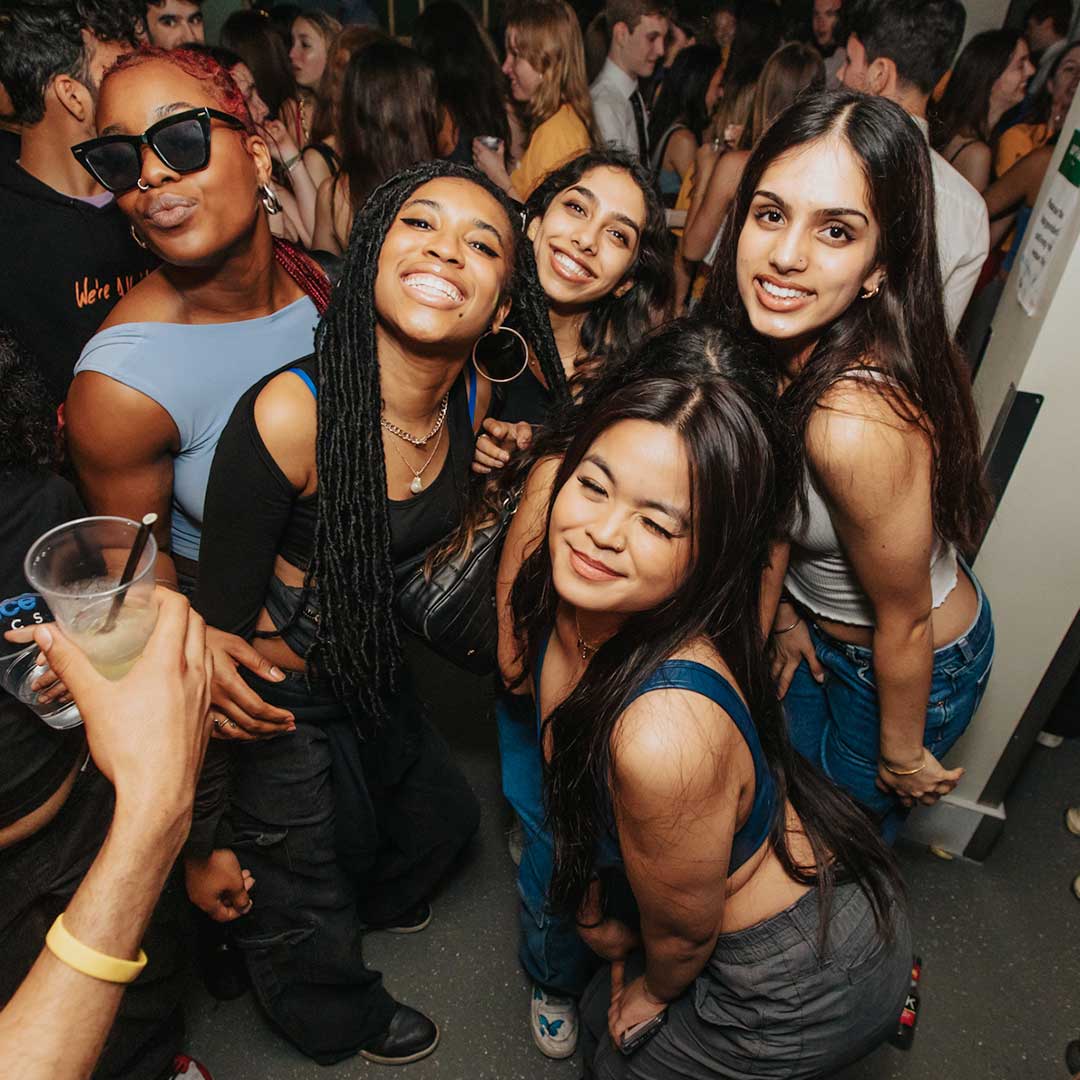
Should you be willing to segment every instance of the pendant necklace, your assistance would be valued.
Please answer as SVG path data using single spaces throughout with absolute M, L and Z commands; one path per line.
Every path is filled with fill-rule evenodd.
M 390 444 L 398 456 L 413 475 L 413 480 L 409 483 L 410 491 L 415 495 L 420 493 L 423 488 L 422 476 L 438 451 L 442 436 L 442 430 L 439 429 L 433 450 L 419 470 L 415 469 L 395 445 Z

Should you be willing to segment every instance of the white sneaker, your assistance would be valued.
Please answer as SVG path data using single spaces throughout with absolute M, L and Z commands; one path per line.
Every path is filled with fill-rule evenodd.
M 1036 742 L 1040 745 L 1046 748 L 1055 749 L 1060 747 L 1064 740 L 1064 736 L 1047 731 L 1040 731 L 1036 737 Z
M 1080 836 L 1080 806 L 1068 807 L 1065 816 L 1065 821 L 1068 831 L 1074 835 Z
M 555 1059 L 564 1059 L 573 1055 L 577 1047 L 579 1026 L 578 1011 L 576 1000 L 570 997 L 557 996 L 544 991 L 538 984 L 534 984 L 531 1003 L 531 1031 L 534 1042 L 545 1056 Z

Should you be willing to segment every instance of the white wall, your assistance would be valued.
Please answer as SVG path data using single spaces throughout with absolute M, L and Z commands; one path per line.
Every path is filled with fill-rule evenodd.
M 1010 5 L 1009 0 L 964 0 L 964 4 L 967 10 L 967 20 L 965 30 L 964 43 L 976 34 L 986 30 L 1000 28 L 1003 24 Z

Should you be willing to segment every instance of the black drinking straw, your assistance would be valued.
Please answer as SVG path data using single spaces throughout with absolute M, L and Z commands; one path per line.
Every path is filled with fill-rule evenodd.
M 133 546 L 122 573 L 117 594 L 113 599 L 107 618 L 100 633 L 108 633 L 113 629 L 127 593 L 125 587 L 131 581 L 145 548 L 152 526 L 157 522 L 157 514 L 149 513 L 143 517 L 134 541 Z

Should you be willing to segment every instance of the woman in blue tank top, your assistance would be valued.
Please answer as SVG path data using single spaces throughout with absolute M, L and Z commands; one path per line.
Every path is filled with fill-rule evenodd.
M 741 379 L 727 335 L 678 324 L 644 345 L 625 382 L 590 396 L 569 447 L 532 468 L 507 547 L 525 557 L 511 592 L 512 639 L 502 643 L 504 673 L 536 696 L 545 806 L 554 844 L 546 911 L 576 920 L 582 939 L 611 966 L 598 971 L 581 1000 L 586 1060 L 597 1077 L 826 1076 L 870 1050 L 894 1027 L 907 985 L 911 944 L 895 867 L 870 825 L 846 796 L 819 779 L 790 749 L 766 660 L 760 609 L 760 573 L 789 489 L 767 398 Z M 629 1057 L 616 1050 L 643 1026 L 653 1035 Z M 682 366 L 664 370 L 657 359 L 683 352 Z M 711 354 L 710 372 L 686 358 Z M 540 1029 L 561 1031 L 550 1015 Z

